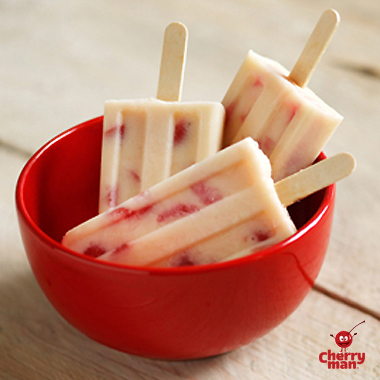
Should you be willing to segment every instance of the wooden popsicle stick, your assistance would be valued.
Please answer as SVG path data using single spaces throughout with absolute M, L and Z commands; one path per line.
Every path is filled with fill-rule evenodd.
M 299 87 L 306 87 L 318 63 L 332 38 L 335 31 L 340 21 L 340 16 L 335 10 L 329 9 L 323 13 L 305 46 L 299 58 L 288 77 L 289 80 L 295 82 Z
M 157 98 L 166 101 L 180 101 L 181 97 L 182 89 L 183 76 L 185 65 L 187 46 L 187 28 L 182 23 L 174 22 L 167 27 L 165 31 L 164 41 L 161 62 Z
M 347 153 L 341 153 L 321 161 L 302 170 L 276 183 L 275 186 L 276 191 L 282 204 L 286 207 L 307 196 L 332 184 L 348 176 L 355 169 L 355 160 L 353 156 Z

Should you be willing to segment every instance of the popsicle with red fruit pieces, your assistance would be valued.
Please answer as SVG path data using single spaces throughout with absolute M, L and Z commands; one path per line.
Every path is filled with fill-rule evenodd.
M 99 211 L 102 212 L 141 192 L 168 177 L 215 153 L 220 150 L 225 111 L 221 103 L 215 102 L 180 102 L 187 41 L 187 28 L 179 23 L 172 23 L 166 28 L 162 57 L 157 99 L 125 100 L 110 100 L 105 103 L 102 150 L 100 194 L 99 201 Z
M 319 164 L 315 164 L 311 176 L 309 168 L 297 174 L 295 180 L 290 177 L 275 185 L 271 177 L 271 169 L 269 160 L 251 138 L 247 138 L 178 173 L 116 207 L 105 212 L 89 220 L 67 232 L 63 239 L 62 244 L 71 250 L 106 261 L 129 265 L 146 266 L 174 266 L 207 264 L 226 260 L 230 257 L 243 254 L 251 254 L 290 237 L 296 229 L 285 207 L 297 200 L 329 184 L 349 171 L 339 163 L 331 166 L 326 171 L 326 162 L 322 166 L 322 175 Z M 352 170 L 353 161 L 343 156 L 343 162 Z
M 334 10 L 328 10 L 323 14 L 308 41 L 302 53 L 290 74 L 284 67 L 277 62 L 249 51 L 244 61 L 227 92 L 222 102 L 226 109 L 226 117 L 223 140 L 223 146 L 227 146 L 248 136 L 256 140 L 264 152 L 270 159 L 272 166 L 272 177 L 277 181 L 306 167 L 314 161 L 342 120 L 342 116 L 316 96 L 307 86 L 309 79 L 333 35 L 339 22 L 339 15 Z

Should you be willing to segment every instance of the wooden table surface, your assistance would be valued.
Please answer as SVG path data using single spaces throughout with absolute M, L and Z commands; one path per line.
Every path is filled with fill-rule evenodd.
M 0 305 L 0 379 L 14 380 L 69 379 L 312 379 L 380 379 L 380 253 L 379 232 L 380 210 L 379 174 L 380 108 L 380 2 L 376 0 L 347 1 L 277 0 L 213 0 L 209 1 L 163 0 L 59 0 L 52 2 L 45 0 L 0 0 L 0 103 Z M 249 49 L 277 60 L 289 68 L 294 64 L 316 22 L 324 10 L 333 7 L 341 13 L 341 25 L 308 86 L 346 118 L 325 148 L 327 155 L 349 151 L 358 159 L 355 174 L 337 185 L 337 201 L 333 230 L 327 256 L 315 286 L 298 309 L 280 326 L 258 341 L 225 355 L 208 359 L 180 362 L 158 361 L 131 356 L 105 347 L 88 339 L 63 320 L 48 302 L 33 277 L 20 239 L 14 205 L 14 191 L 17 178 L 26 161 L 43 143 L 73 125 L 102 114 L 104 100 L 111 98 L 155 97 L 164 28 L 172 21 L 182 21 L 189 28 L 189 45 L 183 99 L 220 101 Z M 366 353 L 366 360 L 357 370 L 329 369 L 317 359 L 320 353 L 329 349 L 338 351 L 330 334 L 349 329 L 363 320 L 367 321 L 357 329 L 353 350 Z

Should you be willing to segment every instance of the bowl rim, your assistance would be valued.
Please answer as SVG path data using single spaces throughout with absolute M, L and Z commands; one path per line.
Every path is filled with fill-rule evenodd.
M 88 256 L 82 254 L 67 248 L 42 231 L 30 215 L 25 204 L 24 193 L 26 180 L 35 162 L 53 145 L 79 129 L 85 128 L 89 125 L 101 122 L 104 116 L 99 116 L 92 119 L 85 121 L 66 130 L 51 139 L 42 146 L 28 159 L 20 173 L 19 177 L 16 184 L 15 197 L 17 210 L 40 240 L 42 240 L 50 246 L 58 250 L 60 254 L 64 254 L 68 257 L 86 262 L 90 265 L 93 265 L 105 268 L 151 275 L 179 275 L 188 274 L 196 272 L 199 273 L 216 271 L 243 265 L 253 262 L 274 254 L 279 250 L 285 249 L 313 229 L 333 205 L 336 187 L 335 183 L 321 190 L 324 194 L 320 205 L 314 214 L 307 223 L 286 239 L 280 242 L 262 250 L 242 257 L 216 263 L 192 266 L 174 267 L 152 267 L 136 266 L 104 261 Z M 322 151 L 318 157 L 324 159 L 327 157 Z

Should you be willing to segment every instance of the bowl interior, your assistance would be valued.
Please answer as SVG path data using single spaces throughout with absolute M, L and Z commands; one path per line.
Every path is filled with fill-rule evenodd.
M 98 206 L 103 116 L 99 117 L 72 128 L 58 136 L 39 150 L 28 163 L 25 169 L 27 173 L 24 177 L 24 182 L 21 187 L 23 203 L 31 224 L 55 241 L 60 243 L 65 233 L 70 229 L 96 215 Z M 297 228 L 301 228 L 307 224 L 327 199 L 326 188 L 313 194 L 288 208 L 290 214 Z M 322 153 L 318 159 L 323 159 L 324 155 Z
M 22 192 L 25 208 L 35 226 L 55 241 L 60 242 L 64 234 L 71 228 L 96 215 L 98 206 L 102 131 L 102 117 L 100 117 L 75 127 L 65 132 L 40 149 L 30 161 L 25 169 L 29 172 L 25 179 Z

